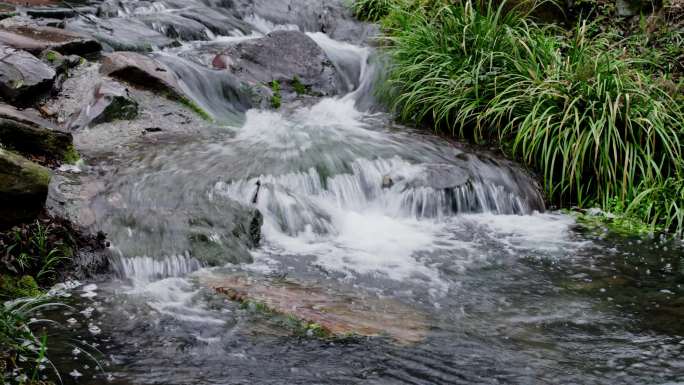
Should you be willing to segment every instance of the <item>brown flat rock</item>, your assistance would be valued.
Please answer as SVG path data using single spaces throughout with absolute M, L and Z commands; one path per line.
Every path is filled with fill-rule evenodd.
M 363 292 L 343 292 L 311 284 L 298 282 L 288 279 L 275 279 L 234 273 L 201 278 L 202 283 L 238 302 L 254 302 L 263 304 L 271 310 L 281 314 L 293 316 L 300 320 L 320 325 L 326 332 L 336 336 L 358 335 L 371 337 L 388 336 L 400 344 L 415 344 L 425 340 L 428 328 L 427 316 L 418 310 L 392 299 L 379 298 Z
M 47 26 L 29 25 L 14 25 L 0 30 L 0 43 L 30 52 L 36 55 L 45 50 L 50 49 L 67 55 L 72 54 L 82 55 L 86 56 L 96 54 L 102 49 L 101 44 L 92 39 L 73 32 L 66 31 L 62 29 Z

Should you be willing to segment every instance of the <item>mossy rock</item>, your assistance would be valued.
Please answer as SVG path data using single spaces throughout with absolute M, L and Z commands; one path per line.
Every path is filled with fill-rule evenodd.
M 28 275 L 20 277 L 16 277 L 8 275 L 0 275 L 0 296 L 2 300 L 13 299 L 27 297 L 35 297 L 43 294 L 38 285 L 33 277 Z
M 49 170 L 7 150 L 0 149 L 0 228 L 6 228 L 22 222 L 33 220 L 43 208 L 47 196 L 49 183 L 51 175 Z
M 26 110 L 20 111 L 11 106 L 0 103 L 0 143 L 17 151 L 26 154 L 41 156 L 59 161 L 63 161 L 73 149 L 72 145 L 73 139 L 70 133 L 61 131 L 51 123 L 41 118 L 38 113 L 30 110 Z

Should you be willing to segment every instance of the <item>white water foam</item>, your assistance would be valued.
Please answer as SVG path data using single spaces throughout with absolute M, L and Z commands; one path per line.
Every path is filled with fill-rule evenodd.
M 245 17 L 243 20 L 250 24 L 259 32 L 264 35 L 265 35 L 274 31 L 283 30 L 291 30 L 298 31 L 300 30 L 298 26 L 293 24 L 277 24 L 265 19 L 258 15 L 254 14 Z

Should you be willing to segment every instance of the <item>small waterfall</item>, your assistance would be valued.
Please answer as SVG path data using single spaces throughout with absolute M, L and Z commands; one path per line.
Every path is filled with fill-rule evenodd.
M 217 191 L 227 197 L 248 203 L 244 197 L 251 197 L 257 180 L 261 183 L 262 188 L 258 200 L 258 205 L 267 218 L 271 218 L 281 231 L 293 237 L 310 230 L 317 234 L 336 234 L 334 214 L 336 210 L 352 211 L 362 213 L 369 211 L 378 211 L 390 217 L 441 220 L 454 215 L 473 213 L 512 214 L 529 214 L 534 209 L 525 198 L 515 195 L 503 186 L 475 181 L 467 175 L 467 170 L 455 168 L 457 174 L 454 185 L 433 187 L 427 183 L 434 182 L 423 178 L 430 174 L 425 165 L 413 165 L 397 157 L 387 160 L 381 159 L 372 160 L 360 159 L 351 164 L 351 172 L 326 177 L 312 167 L 307 171 L 275 176 L 269 175 L 228 183 L 219 182 L 216 186 Z M 393 181 L 391 186 L 383 186 L 383 178 Z
M 156 58 L 173 70 L 179 80 L 180 85 L 198 106 L 223 123 L 238 124 L 242 121 L 241 115 L 251 106 L 250 95 L 239 81 L 227 73 L 208 69 L 200 65 L 174 55 L 159 53 Z
M 145 256 L 141 257 L 122 257 L 116 258 L 113 264 L 114 270 L 119 277 L 131 279 L 138 282 L 149 282 L 165 278 L 174 277 L 182 277 L 187 275 L 202 268 L 202 262 L 186 254 L 184 255 L 177 255 L 161 258 L 153 258 Z

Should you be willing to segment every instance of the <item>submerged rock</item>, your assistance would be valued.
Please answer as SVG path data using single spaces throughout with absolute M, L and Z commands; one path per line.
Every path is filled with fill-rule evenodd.
M 22 102 L 35 99 L 51 89 L 56 74 L 55 70 L 28 52 L 0 44 L 0 76 L 0 97 L 11 102 Z
M 378 298 L 358 292 L 338 291 L 308 283 L 303 283 L 288 279 L 276 279 L 264 277 L 254 277 L 243 274 L 231 273 L 224 274 L 216 273 L 216 275 L 201 278 L 202 283 L 236 301 L 244 303 L 256 303 L 264 306 L 270 311 L 294 317 L 309 324 L 319 325 L 328 335 L 339 337 L 353 335 L 373 337 L 388 336 L 400 344 L 414 344 L 423 341 L 427 335 L 428 322 L 425 315 L 418 310 L 391 299 Z
M 171 13 L 159 13 L 155 14 L 148 14 L 137 17 L 149 27 L 166 36 L 172 39 L 179 39 L 187 41 L 206 40 L 211 40 L 207 28 L 201 23 L 195 20 Z
M 67 159 L 73 155 L 72 134 L 61 131 L 51 123 L 39 117 L 37 112 L 29 110 L 20 111 L 11 106 L 0 103 L 0 143 L 10 147 L 20 152 L 62 161 Z
M 83 108 L 69 125 L 70 128 L 78 128 L 118 120 L 131 120 L 137 117 L 138 113 L 138 103 L 131 96 L 127 88 L 118 83 L 110 81 L 105 81 L 98 84 L 93 91 L 92 100 Z
M 180 15 L 187 19 L 193 20 L 203 25 L 209 30 L 216 35 L 229 36 L 234 35 L 236 31 L 242 34 L 248 35 L 251 31 L 251 27 L 248 24 L 232 15 L 222 11 L 221 9 L 202 7 L 193 7 L 195 8 L 184 9 L 180 11 Z
M 37 55 L 43 51 L 50 49 L 66 55 L 73 54 L 85 56 L 91 56 L 99 53 L 102 47 L 98 42 L 90 38 L 85 37 L 76 33 L 66 31 L 62 29 L 47 26 L 29 25 L 14 25 L 0 30 L 0 43 L 30 52 Z
M 29 221 L 35 218 L 43 208 L 46 200 L 50 178 L 50 170 L 9 151 L 0 148 L 0 228 L 7 228 L 22 222 Z
M 323 50 L 307 35 L 298 31 L 275 31 L 262 38 L 247 40 L 229 48 L 214 59 L 213 64 L 219 68 L 226 68 L 238 77 L 252 84 L 262 84 L 277 81 L 284 92 L 295 93 L 295 83 L 319 95 L 336 95 L 339 89 L 338 80 L 335 68 Z

